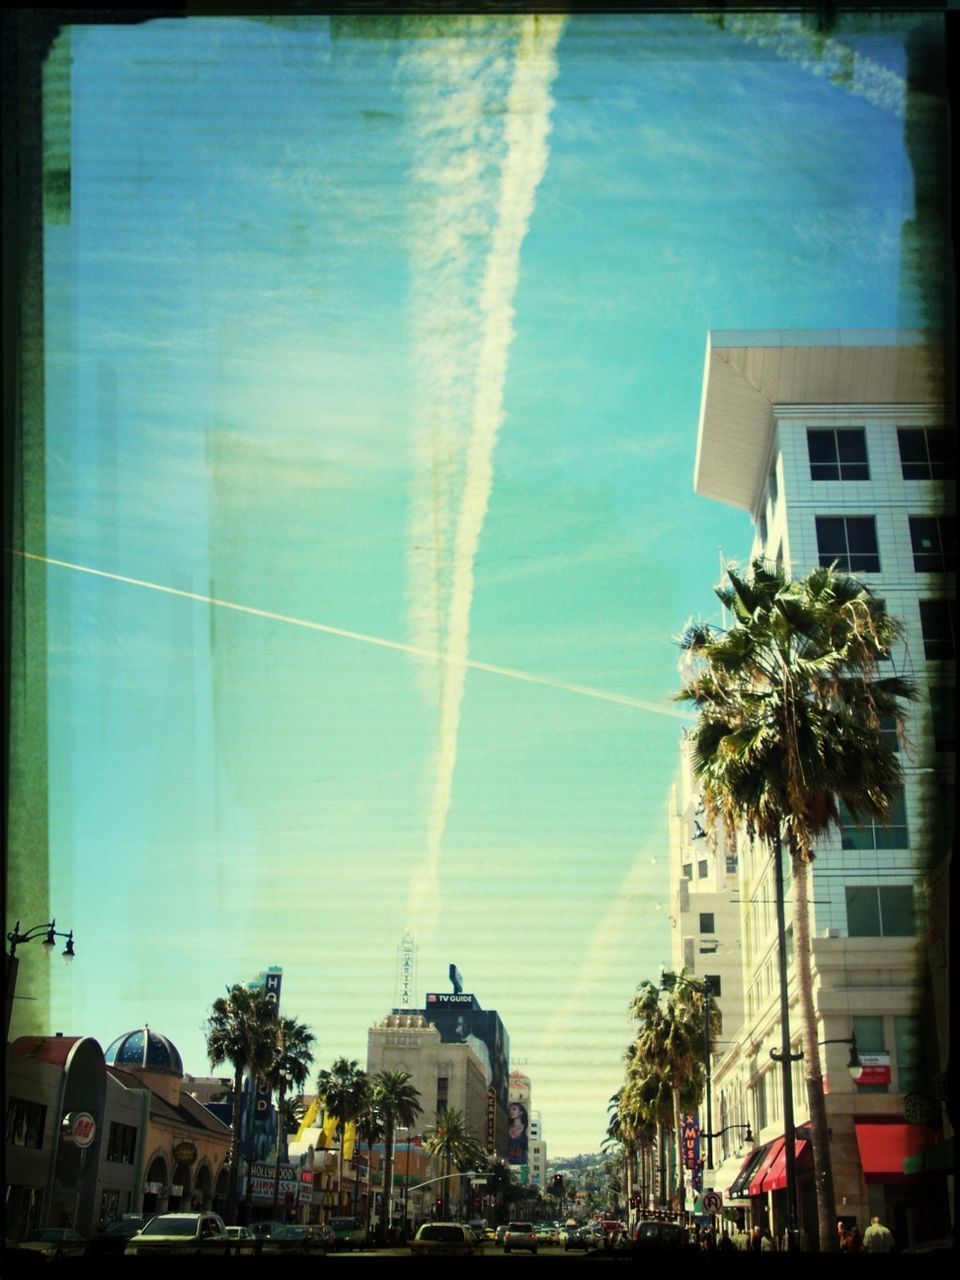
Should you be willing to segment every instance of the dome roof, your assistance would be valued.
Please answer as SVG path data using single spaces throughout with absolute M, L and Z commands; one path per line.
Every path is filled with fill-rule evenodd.
M 166 1072 L 182 1077 L 183 1073 L 182 1060 L 174 1044 L 166 1037 L 146 1027 L 130 1031 L 114 1040 L 107 1048 L 104 1056 L 107 1064 L 121 1068 Z

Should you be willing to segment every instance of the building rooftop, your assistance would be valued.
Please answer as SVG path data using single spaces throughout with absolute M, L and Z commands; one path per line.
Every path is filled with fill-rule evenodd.
M 753 512 L 766 482 L 774 418 L 774 406 L 888 405 L 927 406 L 943 402 L 942 351 L 923 334 L 912 330 L 742 330 L 712 331 L 708 334 L 693 486 L 698 494 Z

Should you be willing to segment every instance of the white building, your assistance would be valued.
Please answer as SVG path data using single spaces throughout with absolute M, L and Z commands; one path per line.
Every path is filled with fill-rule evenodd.
M 812 880 L 813 970 L 826 1084 L 838 1213 L 862 1227 L 877 1213 L 902 1244 L 946 1233 L 952 1194 L 952 1130 L 941 1102 L 948 1050 L 948 963 L 947 874 L 952 843 L 955 778 L 955 472 L 952 425 L 944 413 L 940 355 L 915 334 L 900 332 L 713 332 L 708 340 L 695 471 L 695 491 L 749 512 L 756 532 L 749 554 L 780 562 L 796 576 L 835 560 L 858 575 L 904 624 L 904 642 L 891 657 L 892 667 L 915 682 L 921 694 L 909 710 L 904 789 L 885 824 L 848 828 L 819 845 Z M 779 1045 L 778 960 L 770 854 L 744 839 L 736 852 L 738 918 L 713 912 L 717 957 L 739 945 L 746 1007 L 739 1031 L 724 1017 L 726 1048 L 713 1073 L 713 1130 L 750 1122 L 758 1144 L 752 1165 L 735 1156 L 743 1131 L 734 1128 L 718 1142 L 714 1186 L 739 1192 L 752 1220 L 782 1229 L 785 1209 L 781 1069 L 768 1052 Z M 709 900 L 732 902 L 716 862 L 704 877 L 684 874 L 683 858 L 694 864 L 696 794 L 689 788 L 675 802 L 676 962 L 692 958 L 707 971 L 698 916 Z M 815 1235 L 814 1191 L 808 1151 L 800 1148 L 798 1175 L 801 1225 Z M 800 1063 L 792 1073 L 798 1138 L 808 1114 Z M 857 1084 L 846 1070 L 850 1039 L 854 1034 L 866 1067 Z M 798 1050 L 799 1014 L 791 978 L 791 1031 Z

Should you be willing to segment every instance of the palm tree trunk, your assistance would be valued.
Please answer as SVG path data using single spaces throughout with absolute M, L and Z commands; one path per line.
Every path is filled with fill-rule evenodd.
M 271 1218 L 276 1220 L 278 1207 L 281 1160 L 281 1150 L 283 1142 L 283 1112 L 285 1097 L 285 1085 L 281 1082 L 278 1093 L 277 1128 L 276 1154 L 273 1197 L 271 1211 Z
M 231 1159 L 228 1183 L 227 1210 L 231 1221 L 235 1221 L 237 1216 L 237 1190 L 241 1115 L 242 1111 L 242 1084 L 243 1068 L 239 1065 L 235 1070 L 233 1088 L 232 1119 Z
M 801 1018 L 801 1031 L 806 1088 L 809 1111 L 817 1205 L 819 1246 L 821 1252 L 834 1252 L 838 1247 L 836 1206 L 832 1172 L 827 1115 L 819 1051 L 817 1021 L 813 998 L 812 966 L 809 911 L 809 864 L 802 852 L 795 849 L 791 842 L 794 898 L 794 925 L 795 959 Z
M 383 1187 L 380 1217 L 380 1244 L 387 1244 L 389 1223 L 392 1204 L 392 1175 L 394 1126 L 392 1116 L 388 1115 L 385 1120 L 384 1133 L 384 1154 Z
M 685 1211 L 684 1155 L 682 1143 L 682 1131 L 680 1097 L 679 1088 L 673 1087 L 674 1137 L 674 1150 L 677 1161 L 676 1174 L 676 1192 L 678 1204 L 678 1210 Z

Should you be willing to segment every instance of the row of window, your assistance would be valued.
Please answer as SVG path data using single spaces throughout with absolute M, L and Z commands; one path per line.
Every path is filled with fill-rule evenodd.
M 825 567 L 837 562 L 840 568 L 851 573 L 880 572 L 880 563 L 875 518 L 871 516 L 817 516 L 816 523 L 819 563 Z M 956 518 L 952 516 L 909 516 L 909 525 L 915 572 L 955 572 L 957 564 Z
M 865 430 L 861 429 L 807 429 L 807 441 L 811 480 L 817 481 L 864 481 L 870 479 Z M 951 479 L 956 477 L 956 457 L 953 433 L 943 428 L 900 428 L 897 432 L 902 477 L 905 481 Z M 771 490 L 771 499 L 776 497 L 775 480 Z
M 846 899 L 847 931 L 848 937 L 911 937 L 916 933 L 913 889 L 910 885 L 896 886 L 877 886 L 847 885 L 845 891 Z
M 15 1146 L 40 1149 L 43 1145 L 46 1115 L 47 1109 L 45 1105 L 11 1096 L 8 1101 L 6 1119 L 6 1144 Z

